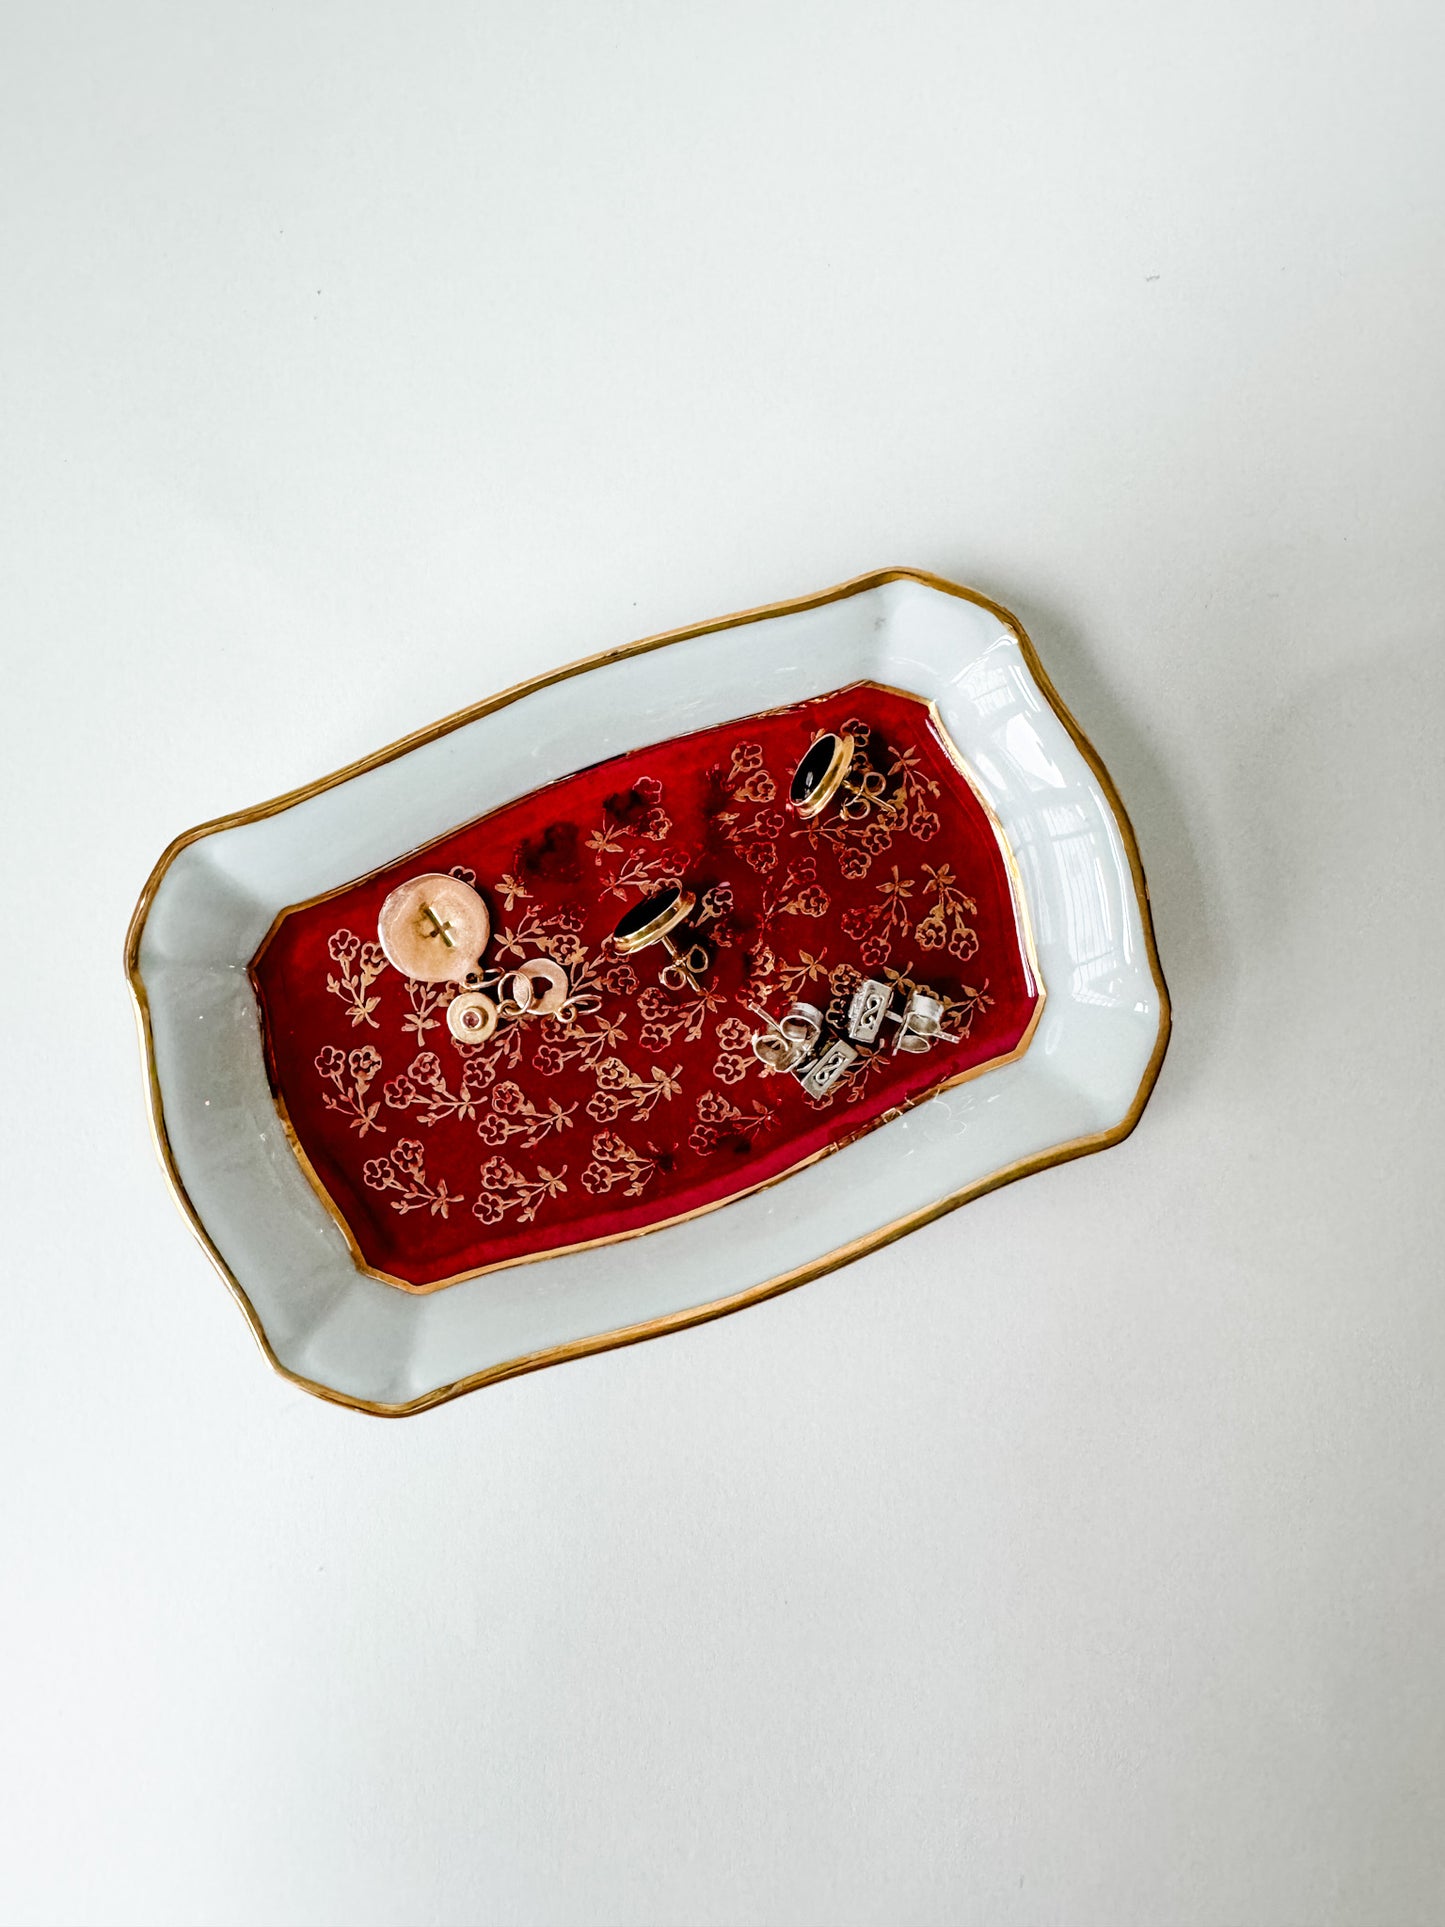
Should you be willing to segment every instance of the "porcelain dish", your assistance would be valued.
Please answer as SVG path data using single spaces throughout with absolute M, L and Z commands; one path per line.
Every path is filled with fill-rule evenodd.
M 1159 1071 L 1171 1021 L 1136 843 L 1107 773 L 1059 700 L 1016 618 L 976 593 L 910 570 L 888 570 L 806 598 L 614 649 L 508 691 L 295 793 L 185 833 L 161 856 L 131 920 L 125 962 L 139 1017 L 156 1141 L 176 1197 L 276 1370 L 319 1396 L 372 1413 L 401 1416 L 514 1374 L 697 1323 L 817 1277 L 1012 1179 L 1120 1141 L 1136 1124 Z M 638 1237 L 469 1277 L 431 1296 L 408 1296 L 363 1270 L 299 1164 L 269 1087 L 250 963 L 279 913 L 378 870 L 482 813 L 614 754 L 870 680 L 930 701 L 1006 838 L 1031 928 L 1046 1001 L 1023 1055 L 931 1097 L 828 1156 L 724 1206 L 725 1218 L 667 1223 Z

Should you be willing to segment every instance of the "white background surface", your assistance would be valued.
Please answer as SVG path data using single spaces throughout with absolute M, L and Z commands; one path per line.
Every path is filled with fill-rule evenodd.
M 1441 1243 L 1442 214 L 1436 7 L 139 6 L 8 8 L 0 76 L 6 818 L 3 1744 L 0 1748 L 0 1915 L 8 1923 L 1361 1923 L 1436 1923 L 1445 1911 L 1445 1319 Z M 150 1151 L 118 950 L 148 867 L 176 829 L 305 780 L 545 664 L 897 561 L 938 569 L 1012 605 L 1116 777 L 1140 833 L 1177 1020 L 1157 1097 L 1127 1145 L 1000 1192 L 852 1269 L 733 1320 L 519 1381 L 397 1425 L 332 1411 L 272 1378 L 166 1195 Z

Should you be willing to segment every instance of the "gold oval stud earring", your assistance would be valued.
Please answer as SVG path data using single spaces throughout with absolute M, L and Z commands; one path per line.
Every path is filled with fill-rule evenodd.
M 795 769 L 789 793 L 789 805 L 801 819 L 808 822 L 823 814 L 837 798 L 840 815 L 849 820 L 860 820 L 876 810 L 885 815 L 892 814 L 892 806 L 885 801 L 886 780 L 882 773 L 865 765 L 855 739 L 849 734 L 825 733 L 816 738 Z
M 659 981 L 668 989 L 697 991 L 710 962 L 708 948 L 695 939 L 684 949 L 674 940 L 696 907 L 696 895 L 680 887 L 671 887 L 635 905 L 618 922 L 612 935 L 615 946 L 621 956 L 632 956 L 654 944 L 661 944 L 671 960 L 659 973 Z

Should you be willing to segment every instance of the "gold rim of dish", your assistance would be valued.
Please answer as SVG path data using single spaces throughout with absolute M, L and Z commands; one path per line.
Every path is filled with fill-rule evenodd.
M 1099 755 L 1059 696 L 1021 622 L 1000 603 L 930 572 L 897 566 L 863 575 L 824 591 L 688 626 L 601 651 L 531 678 L 417 731 L 328 775 L 262 803 L 207 821 L 177 836 L 161 855 L 140 894 L 126 933 L 123 962 L 135 1009 L 145 1071 L 152 1140 L 177 1206 L 240 1307 L 266 1360 L 277 1374 L 327 1402 L 379 1416 L 403 1417 L 431 1409 L 475 1389 L 542 1368 L 681 1330 L 753 1305 L 841 1268 L 971 1201 L 1023 1177 L 1122 1142 L 1135 1128 L 1156 1083 L 1172 1030 L 1171 1006 L 1155 940 L 1148 890 L 1135 834 L 1117 790 Z M 163 878 L 181 851 L 203 838 L 272 816 L 563 680 L 682 641 L 828 605 L 896 581 L 912 581 L 984 608 L 1011 631 L 1040 692 L 1058 716 L 1104 793 L 1124 838 L 1152 977 L 1161 1000 L 1158 1036 L 1130 1107 L 1118 1124 L 1030 1156 L 779 1276 L 706 1304 L 502 1361 L 401 1403 L 391 1404 L 360 1398 L 295 1372 L 279 1359 L 242 1284 L 213 1243 L 178 1172 L 169 1138 L 155 1057 L 147 992 L 138 967 L 140 942 L 151 904 Z M 1028 1046 L 1042 1008 L 1043 985 L 1031 955 L 1041 1000 L 1032 1026 L 1013 1057 Z M 946 729 L 942 738 L 961 762 Z

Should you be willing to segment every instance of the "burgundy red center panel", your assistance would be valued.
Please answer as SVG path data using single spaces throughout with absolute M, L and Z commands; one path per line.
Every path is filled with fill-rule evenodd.
M 856 1137 L 928 1093 L 1016 1052 L 1029 1037 L 1042 1001 L 998 833 L 922 700 L 869 684 L 618 756 L 531 793 L 320 902 L 283 913 L 253 963 L 272 1087 L 311 1177 L 369 1269 L 408 1290 L 429 1290 L 507 1263 L 630 1235 L 721 1205 Z M 578 1006 L 564 1017 L 520 1015 L 479 1045 L 455 1041 L 445 1016 L 456 987 L 415 982 L 387 965 L 377 941 L 378 912 L 389 891 L 412 876 L 439 870 L 471 882 L 489 905 L 492 929 L 482 968 L 493 975 L 544 955 L 565 967 Z M 937 992 L 950 1038 L 914 1055 L 894 1051 L 891 1025 L 825 1099 L 811 1097 L 793 1074 L 766 1071 L 749 1046 L 758 1004 L 778 1019 L 796 999 L 826 1010 L 829 1035 L 845 1036 L 851 994 L 866 977 Z M 859 766 L 882 775 L 884 807 L 829 808 L 806 822 L 788 804 L 795 768 L 822 731 L 853 736 Z M 697 899 L 678 946 L 701 942 L 710 960 L 698 988 L 658 982 L 669 960 L 660 944 L 622 958 L 611 937 L 627 910 L 679 885 Z

